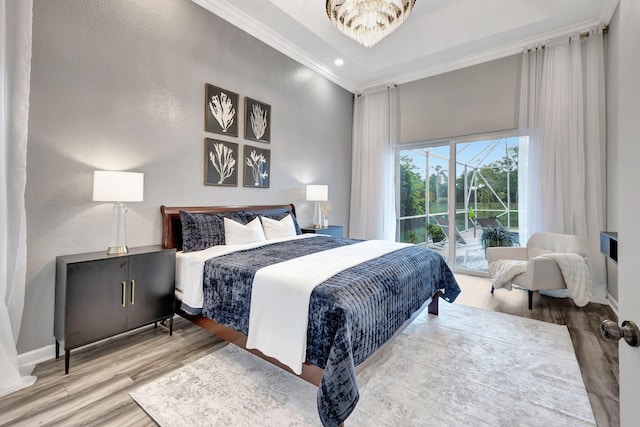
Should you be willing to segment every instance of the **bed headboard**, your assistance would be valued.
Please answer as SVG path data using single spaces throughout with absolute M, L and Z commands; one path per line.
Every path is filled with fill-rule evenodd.
M 192 207 L 168 207 L 163 205 L 160 207 L 162 219 L 162 245 L 166 248 L 173 248 L 182 249 L 182 227 L 180 219 L 179 212 L 183 211 L 191 213 L 202 213 L 209 214 L 248 211 L 254 212 L 283 213 L 290 211 L 295 217 L 295 206 L 291 204 L 283 205 L 242 206 L 214 206 Z

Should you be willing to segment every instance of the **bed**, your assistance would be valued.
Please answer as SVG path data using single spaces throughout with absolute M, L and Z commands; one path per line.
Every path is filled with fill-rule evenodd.
M 260 357 L 318 386 L 318 411 L 322 423 L 327 426 L 342 424 L 355 407 L 359 397 L 355 375 L 367 366 L 384 346 L 426 306 L 432 314 L 437 314 L 439 298 L 453 303 L 460 291 L 455 279 L 441 256 L 432 251 L 412 245 L 405 245 L 346 268 L 328 277 L 311 291 L 307 313 L 309 326 L 305 327 L 304 362 L 299 370 L 254 348 L 247 349 Z M 215 257 L 204 261 L 202 281 L 203 307 L 198 311 L 179 300 L 176 307 L 178 314 L 230 342 L 246 349 L 249 333 L 249 320 L 257 298 L 252 291 L 253 282 L 261 272 L 309 257 L 320 257 L 341 251 L 366 252 L 360 248 L 376 245 L 376 241 L 361 241 L 307 235 L 269 241 L 264 244 Z M 190 232 L 184 240 L 181 216 L 189 223 L 190 215 L 204 218 L 240 215 L 246 222 L 259 216 L 283 221 L 288 215 L 295 219 L 295 205 L 282 205 L 219 207 L 161 207 L 163 247 L 181 249 L 185 243 L 192 247 Z

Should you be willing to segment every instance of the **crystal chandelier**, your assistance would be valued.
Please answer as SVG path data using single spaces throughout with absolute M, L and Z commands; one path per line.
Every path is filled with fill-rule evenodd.
M 370 48 L 401 25 L 415 5 L 415 0 L 326 0 L 326 11 L 329 18 L 341 32 L 365 46 Z

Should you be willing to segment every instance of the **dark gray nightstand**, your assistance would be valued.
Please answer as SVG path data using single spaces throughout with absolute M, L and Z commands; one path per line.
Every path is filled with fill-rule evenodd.
M 168 319 L 170 324 L 168 333 L 172 334 L 173 316 L 175 311 L 174 300 L 175 266 L 175 249 L 165 249 L 160 246 L 132 247 L 127 254 L 117 255 L 107 255 L 105 251 L 56 257 L 56 288 L 54 330 L 56 341 L 56 359 L 59 355 L 60 343 L 64 341 L 65 359 L 65 374 L 69 371 L 70 351 L 78 347 L 152 323 Z
M 336 225 L 330 225 L 320 229 L 316 229 L 312 227 L 301 228 L 302 233 L 311 233 L 328 235 L 341 238 L 343 237 L 343 227 Z

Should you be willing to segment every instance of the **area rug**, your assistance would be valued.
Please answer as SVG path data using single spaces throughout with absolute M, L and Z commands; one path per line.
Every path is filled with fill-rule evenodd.
M 425 311 L 386 347 L 378 359 L 357 377 L 361 400 L 344 425 L 349 426 L 596 426 L 567 327 L 500 313 L 486 311 L 456 304 L 442 304 L 439 316 L 430 315 Z M 315 387 L 232 345 L 227 346 L 135 390 L 129 394 L 162 427 L 189 425 L 213 426 L 321 426 L 317 413 Z

